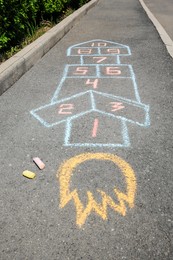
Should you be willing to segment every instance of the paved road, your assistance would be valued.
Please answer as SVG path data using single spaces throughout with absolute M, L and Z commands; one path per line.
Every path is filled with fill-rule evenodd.
M 164 3 L 160 0 L 144 0 L 147 6 L 155 16 L 164 28 L 170 37 L 172 40 L 173 38 L 173 14 L 173 1 L 171 0 L 165 0 Z
M 172 243 L 173 239 L 172 196 L 173 183 L 172 170 L 172 110 L 173 62 L 154 27 L 151 23 L 137 0 L 100 0 L 97 6 L 92 9 L 66 36 L 11 88 L 2 95 L 0 105 L 1 131 L 1 169 L 0 190 L 1 216 L 0 259 L 9 260 L 38 259 L 42 260 L 53 259 L 112 259 L 167 260 L 173 258 Z M 44 170 L 40 171 L 32 161 L 32 157 L 40 157 L 46 165 Z M 36 172 L 36 177 L 31 180 L 21 176 L 24 169 Z

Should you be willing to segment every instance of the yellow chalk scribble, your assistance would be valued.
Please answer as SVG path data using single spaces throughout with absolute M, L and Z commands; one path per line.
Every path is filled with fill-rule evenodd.
M 134 207 L 134 200 L 136 188 L 136 180 L 134 172 L 130 165 L 125 161 L 121 158 L 115 155 L 106 153 L 84 153 L 71 158 L 63 163 L 60 167 L 58 171 L 57 176 L 59 178 L 60 186 L 60 207 L 63 208 L 69 201 L 73 200 L 76 208 L 76 223 L 80 228 L 84 224 L 87 218 L 92 211 L 98 214 L 103 220 L 107 220 L 107 208 L 108 206 L 123 216 L 127 215 L 126 214 L 126 208 L 125 201 L 129 205 L 130 209 Z M 85 208 L 79 197 L 77 189 L 70 191 L 70 180 L 74 171 L 76 167 L 87 160 L 104 160 L 113 162 L 114 164 L 118 166 L 122 173 L 125 178 L 126 186 L 126 193 L 123 193 L 114 187 L 114 191 L 118 199 L 119 203 L 120 204 L 116 204 L 111 197 L 107 195 L 104 191 L 97 189 L 97 191 L 101 194 L 102 198 L 102 203 L 97 203 L 94 198 L 92 193 L 89 191 L 87 191 L 88 202 Z

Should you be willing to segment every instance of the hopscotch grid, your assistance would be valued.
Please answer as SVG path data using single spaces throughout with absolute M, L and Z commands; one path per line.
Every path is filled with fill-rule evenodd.
M 122 132 L 124 143 L 126 146 L 127 147 L 131 146 L 130 145 L 130 141 L 128 131 L 126 120 L 123 119 L 121 122 L 122 124 Z
M 51 100 L 51 103 L 53 103 L 57 100 L 58 96 L 59 93 L 66 78 L 67 77 L 62 77 L 62 78 L 56 90 L 55 91 L 53 96 Z
M 117 55 L 116 60 L 117 64 L 120 65 L 120 57 L 121 56 Z
M 91 57 L 92 59 L 93 57 L 93 63 L 87 63 L 87 62 L 86 60 L 84 64 L 84 60 L 83 58 L 83 63 L 77 65 L 82 66 L 80 65 L 85 66 L 83 65 L 88 66 L 95 65 L 93 66 L 97 65 L 101 65 L 110 66 L 114 67 L 118 65 L 118 66 L 123 64 L 120 63 L 119 55 L 115 56 L 117 57 L 111 56 L 113 57 L 109 56 L 109 57 L 105 55 L 102 56 L 98 55 L 88 56 L 86 57 L 86 54 L 85 57 L 87 58 Z M 106 61 L 102 64 L 98 62 L 94 62 L 94 58 L 99 58 L 97 57 L 105 58 L 107 58 L 103 60 L 108 60 L 106 59 L 111 57 L 114 62 L 110 63 L 107 63 Z M 80 63 L 81 61 L 81 56 L 80 58 Z
M 122 116 L 118 116 L 111 113 L 105 112 L 101 110 L 97 109 L 94 110 L 94 111 L 99 113 L 102 114 L 103 114 L 110 117 L 114 117 L 114 118 L 122 120 L 127 122 L 130 123 L 144 127 L 146 126 L 146 125 L 145 121 L 144 123 L 140 123 L 136 121 L 126 118 Z
M 97 64 L 89 64 L 87 65 L 87 64 L 83 64 L 84 66 L 82 66 L 83 67 L 84 67 L 86 66 L 85 65 L 90 66 L 91 67 L 95 67 L 96 65 L 100 66 L 104 66 L 109 65 L 112 67 L 116 67 L 116 65 L 118 65 L 118 67 L 129 67 L 133 65 L 129 64 L 114 64 L 115 65 L 109 64 L 103 64 L 99 63 L 101 64 L 95 63 Z M 68 64 L 67 66 L 67 64 L 64 66 L 68 67 L 72 67 L 75 66 L 73 67 L 79 66 L 79 68 L 80 66 L 81 68 L 81 64 L 78 64 L 76 63 L 74 64 Z
M 81 43 L 72 46 L 68 48 L 67 52 L 67 56 L 80 56 L 80 64 L 66 64 L 64 69 L 62 78 L 51 100 L 51 103 L 30 111 L 31 115 L 32 115 L 46 127 L 50 127 L 66 122 L 66 125 L 64 141 L 64 145 L 69 146 L 78 146 L 85 147 L 83 146 L 102 147 L 126 147 L 130 146 L 130 141 L 128 133 L 127 123 L 132 123 L 140 126 L 147 127 L 150 125 L 149 106 L 142 103 L 141 102 L 136 81 L 135 73 L 131 64 L 121 64 L 120 56 L 127 56 L 131 55 L 131 51 L 129 47 L 125 45 L 114 42 L 97 39 L 95 40 L 89 41 L 82 43 L 82 45 L 86 43 L 101 42 L 110 43 L 114 45 L 108 48 L 124 49 L 129 53 L 113 53 L 109 54 L 105 53 L 101 54 L 101 49 L 107 49 L 109 46 L 101 46 L 97 47 L 93 46 L 81 46 L 80 47 Z M 69 142 L 71 134 L 72 121 L 92 112 L 94 112 L 121 120 L 122 130 L 123 144 L 115 144 L 107 143 L 109 144 L 93 143 L 78 143 L 70 144 Z M 64 81 L 69 78 L 90 79 L 95 79 L 96 77 L 102 79 L 102 78 L 107 79 L 131 79 L 133 83 L 134 92 L 135 92 L 136 101 L 106 93 L 92 90 L 85 91 L 71 96 L 67 98 L 65 98 L 58 100 L 59 94 L 63 86 Z M 81 112 L 51 124 L 47 122 L 39 116 L 36 112 L 67 101 L 86 95 L 87 94 L 91 95 L 90 96 L 91 105 L 92 109 Z M 96 107 L 96 102 L 94 94 L 113 99 L 122 101 L 126 103 L 143 109 L 145 113 L 145 123 L 140 123 L 126 118 L 122 116 L 117 116 L 110 113 L 99 110 Z M 113 75 L 113 76 L 109 74 L 105 76 L 101 74 L 100 68 L 106 66 L 123 68 L 124 67 L 128 67 L 130 72 L 130 76 L 126 77 L 117 75 Z M 67 76 L 70 68 L 75 66 L 82 67 L 92 67 L 96 68 L 96 75 L 88 76 L 82 75 L 72 76 Z M 86 64 L 84 62 L 84 57 L 96 57 L 100 56 L 109 57 L 115 57 L 115 64 L 105 63 L 102 64 L 97 62 L 98 63 Z M 96 49 L 98 53 L 94 54 L 85 54 L 81 55 L 71 54 L 71 49 L 79 49 Z
M 94 111 L 93 109 L 89 109 L 91 110 L 87 110 L 77 114 L 69 117 L 69 119 L 74 120 L 79 118 L 80 117 L 90 113 Z
M 70 139 L 71 131 L 71 119 L 68 119 L 66 123 L 65 134 L 64 141 L 64 145 L 68 144 Z
M 90 76 L 69 76 L 65 78 L 81 78 L 79 79 L 84 78 L 85 80 L 85 78 L 89 79 L 87 78 L 97 78 L 97 75 L 94 75 Z M 113 79 L 117 78 L 128 79 L 132 79 L 132 77 L 128 77 L 116 76 L 101 76 L 98 78 L 105 78 L 109 79 L 110 78 L 115 78 Z
M 96 77 L 99 78 L 100 78 L 101 74 L 100 71 L 100 67 L 97 63 L 96 68 Z
M 115 144 L 109 143 L 111 144 L 107 143 L 109 144 L 95 143 L 64 143 L 64 146 L 77 147 L 97 147 L 95 148 L 99 147 L 97 148 L 102 147 L 106 147 L 110 148 L 113 147 L 111 148 L 122 147 L 127 147 L 130 145 L 124 144 Z
M 98 55 L 97 56 L 103 55 L 101 53 L 101 49 L 98 47 L 97 46 L 98 51 Z
M 90 92 L 91 102 L 92 109 L 95 110 L 96 108 L 95 98 L 94 97 L 92 89 Z
M 134 86 L 135 93 L 136 99 L 140 104 L 141 102 L 141 100 L 139 95 L 138 88 L 136 81 L 136 79 L 132 66 L 133 65 L 129 65 L 129 66 L 131 73 Z
M 94 49 L 92 48 L 97 49 L 102 49 L 100 48 L 104 49 L 102 48 L 106 49 L 109 47 L 104 46 L 98 47 L 91 46 L 85 47 L 81 46 L 80 49 L 87 49 L 91 48 Z M 125 49 L 127 48 L 120 46 L 115 47 L 117 46 L 113 47 L 113 46 L 109 48 L 117 48 L 120 49 L 118 48 Z M 79 47 L 73 47 L 73 49 L 79 49 Z
M 136 102 L 129 99 L 123 98 L 119 96 L 117 96 L 110 94 L 97 91 L 91 90 L 87 90 L 89 91 L 78 93 L 80 94 L 76 94 L 67 98 L 65 98 L 55 102 L 55 101 L 49 104 L 47 104 L 31 111 L 31 113 L 36 112 L 45 108 L 49 107 L 53 105 L 59 104 L 59 103 L 73 99 L 86 94 L 89 93 L 94 92 L 96 94 L 103 96 L 112 98 L 116 100 L 116 99 L 124 101 L 129 104 L 133 104 L 138 107 L 143 107 L 141 108 L 149 109 L 149 106 L 142 103 L 140 103 L 140 104 Z
M 69 101 L 69 100 L 77 98 L 84 95 L 91 92 L 90 91 L 89 89 L 88 91 L 82 92 L 79 93 L 66 98 L 61 99 L 57 101 L 54 101 L 50 103 L 45 105 L 33 110 L 30 111 L 35 112 L 36 112 L 38 111 L 54 105 L 57 105 L 63 102 Z
M 86 54 L 82 56 L 92 57 L 101 56 L 101 57 L 103 56 L 106 57 L 104 56 L 109 57 L 118 56 L 116 57 L 121 56 L 129 56 L 129 54 L 107 54 L 103 53 L 99 54 L 98 53 L 94 54 Z M 78 57 L 83 55 L 77 54 L 79 55 L 76 54 L 71 55 L 69 56 Z
M 151 123 L 150 122 L 149 109 L 150 109 L 148 105 L 146 108 L 146 112 L 145 123 L 145 127 L 149 127 Z
M 117 43 L 117 42 L 108 41 L 104 40 L 106 41 L 100 39 L 96 39 L 94 40 L 83 42 L 82 45 L 84 44 L 96 42 L 100 41 L 101 42 L 110 43 L 114 45 L 114 46 L 110 46 L 112 47 L 116 47 L 115 46 L 118 47 L 119 49 L 121 45 L 123 47 L 121 48 L 126 48 L 128 50 L 128 54 L 131 55 L 131 51 L 129 47 L 129 46 Z M 69 47 L 67 51 L 67 56 L 70 56 L 71 52 L 72 47 L 73 48 L 77 48 L 79 46 L 81 47 L 79 48 L 83 47 L 79 45 L 81 45 L 81 43 L 77 44 L 76 44 Z M 83 48 L 91 48 L 91 46 L 87 47 L 86 46 Z M 116 46 L 117 44 L 118 46 Z
M 80 56 L 80 62 L 82 66 L 84 63 L 83 55 Z
M 49 123 L 47 122 L 43 119 L 37 114 L 31 111 L 30 113 L 43 125 L 48 128 L 52 127 L 59 124 L 63 123 L 68 119 L 65 119 L 58 121 L 54 123 Z
M 33 111 L 30 111 L 30 114 L 36 119 L 43 125 L 48 128 L 49 126 L 50 128 L 50 124 L 49 124 L 39 116 Z
M 116 99 L 126 102 L 125 103 L 134 105 L 134 106 L 142 108 L 147 110 L 148 108 L 149 110 L 149 105 L 143 104 L 144 103 L 139 103 L 139 102 L 124 98 L 120 96 L 117 96 L 103 92 L 99 92 L 99 91 L 92 90 L 93 92 L 93 93 L 103 96 L 117 100 Z

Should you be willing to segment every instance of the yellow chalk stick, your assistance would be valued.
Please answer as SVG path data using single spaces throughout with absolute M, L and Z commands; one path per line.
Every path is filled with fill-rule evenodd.
M 37 175 L 35 173 L 27 170 L 26 169 L 23 173 L 23 177 L 24 176 L 30 179 L 32 179 Z

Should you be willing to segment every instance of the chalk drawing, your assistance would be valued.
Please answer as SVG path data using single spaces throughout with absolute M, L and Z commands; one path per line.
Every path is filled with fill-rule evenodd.
M 74 105 L 72 104 L 62 104 L 59 106 L 59 110 L 58 113 L 61 114 L 72 114 L 72 111 L 68 111 L 74 109 Z
M 121 64 L 121 57 L 131 56 L 131 51 L 128 46 L 114 42 L 102 40 L 93 40 L 74 45 L 68 48 L 66 55 L 72 59 L 72 64 L 66 64 L 62 77 L 50 102 L 29 112 L 46 127 L 53 127 L 61 123 L 65 124 L 64 146 L 99 147 L 126 147 L 130 146 L 130 137 L 128 131 L 128 125 L 133 124 L 137 126 L 147 127 L 150 125 L 149 112 L 149 106 L 142 103 L 139 94 L 134 71 L 131 64 Z M 107 122 L 108 126 L 114 125 L 114 132 L 111 137 L 109 131 L 104 132 L 103 122 L 102 124 L 103 117 Z M 85 123 L 84 119 L 89 122 L 85 129 L 81 129 L 82 135 L 78 135 L 78 140 L 74 133 L 79 132 L 81 122 Z M 87 127 L 91 127 L 89 132 L 87 132 Z
M 86 85 L 90 85 L 89 84 L 93 85 L 93 89 L 96 89 L 98 85 L 98 81 L 100 80 L 96 79 L 93 81 L 92 82 L 89 78 L 86 82 Z
M 63 163 L 58 170 L 57 177 L 59 181 L 60 185 L 60 208 L 64 208 L 71 200 L 74 204 L 76 209 L 76 224 L 80 227 L 83 225 L 91 213 L 95 213 L 104 220 L 108 219 L 107 212 L 108 208 L 110 208 L 114 211 L 118 213 L 122 216 L 125 216 L 127 212 L 127 206 L 132 209 L 134 206 L 135 195 L 136 189 L 136 179 L 135 174 L 131 166 L 125 161 L 122 158 L 112 154 L 104 153 L 84 153 L 71 158 Z M 116 183 L 113 190 L 116 197 L 117 197 L 118 203 L 115 202 L 113 198 L 106 194 L 104 190 L 97 189 L 97 192 L 101 195 L 102 199 L 101 203 L 97 203 L 91 191 L 87 191 L 88 202 L 85 207 L 81 201 L 77 188 L 71 191 L 70 184 L 71 178 L 75 171 L 76 167 L 89 160 L 109 161 L 114 163 L 121 170 L 122 176 L 125 181 L 126 187 L 126 191 L 122 192 L 116 188 Z
M 92 133 L 92 137 L 96 137 L 97 136 L 97 132 L 99 123 L 99 119 L 97 117 L 94 121 L 94 124 Z
M 112 107 L 111 111 L 113 112 L 121 109 L 125 108 L 125 107 L 122 102 L 110 102 L 110 103 Z

